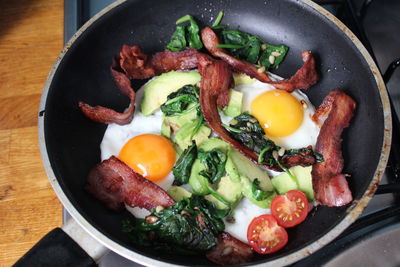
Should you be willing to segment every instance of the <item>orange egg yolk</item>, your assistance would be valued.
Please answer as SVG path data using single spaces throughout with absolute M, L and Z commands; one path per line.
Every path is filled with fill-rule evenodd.
M 303 119 L 303 107 L 299 100 L 289 93 L 281 90 L 271 90 L 257 96 L 251 103 L 251 114 L 258 120 L 268 136 L 273 137 L 284 137 L 290 135 L 298 129 L 302 123 Z
M 175 150 L 170 142 L 167 138 L 158 135 L 150 134 L 142 134 L 144 135 L 139 135 L 129 140 L 122 148 L 119 155 L 119 159 L 132 168 L 136 172 L 140 174 L 147 179 L 155 182 L 164 179 L 170 172 L 175 164 L 176 156 Z

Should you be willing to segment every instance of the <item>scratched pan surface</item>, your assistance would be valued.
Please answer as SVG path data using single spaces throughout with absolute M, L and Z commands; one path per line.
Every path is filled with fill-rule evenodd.
M 93 105 L 103 105 L 122 111 L 128 104 L 128 100 L 119 94 L 109 71 L 112 58 L 119 52 L 122 44 L 140 45 L 147 54 L 162 50 L 174 30 L 176 19 L 186 14 L 192 14 L 204 25 L 210 25 L 220 9 L 225 13 L 223 23 L 250 33 L 256 34 L 268 42 L 275 44 L 284 43 L 291 48 L 282 66 L 274 73 L 289 78 L 301 65 L 300 51 L 311 50 L 315 55 L 320 76 L 319 83 L 306 91 L 313 105 L 318 106 L 331 89 L 341 88 L 355 99 L 358 105 L 351 127 L 344 132 L 342 145 L 345 162 L 345 173 L 352 174 L 349 183 L 355 200 L 352 205 L 339 208 L 318 207 L 304 223 L 288 231 L 289 241 L 286 247 L 273 255 L 257 257 L 253 264 L 287 264 L 298 260 L 326 244 L 352 223 L 361 212 L 373 193 L 386 163 L 391 134 L 390 114 L 386 92 L 376 67 L 365 50 L 349 31 L 324 10 L 311 2 L 283 0 L 248 1 L 158 1 L 123 1 L 111 6 L 87 23 L 69 43 L 60 56 L 51 72 L 42 97 L 41 110 L 45 111 L 39 118 L 39 132 L 44 164 L 55 191 L 72 216 L 89 232 L 109 248 L 126 257 L 146 265 L 159 265 L 163 263 L 188 265 L 199 264 L 211 264 L 203 257 L 183 256 L 163 253 L 135 247 L 121 231 L 121 220 L 127 215 L 110 212 L 83 190 L 88 171 L 101 160 L 99 146 L 106 126 L 86 119 L 78 109 L 77 103 L 81 100 Z M 132 82 L 137 89 L 139 82 Z

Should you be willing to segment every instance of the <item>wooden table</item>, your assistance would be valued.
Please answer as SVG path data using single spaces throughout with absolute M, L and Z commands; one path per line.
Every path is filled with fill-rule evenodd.
M 37 122 L 38 108 L 41 92 L 48 73 L 63 45 L 63 0 L 20 0 L 16 1 L 0 0 L 0 266 L 10 266 L 51 229 L 61 225 L 62 221 L 61 204 L 52 189 L 42 166 L 39 149 Z

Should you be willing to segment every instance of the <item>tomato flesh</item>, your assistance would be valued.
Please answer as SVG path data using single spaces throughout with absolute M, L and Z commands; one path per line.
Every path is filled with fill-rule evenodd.
M 268 215 L 262 215 L 254 218 L 250 224 L 248 228 L 247 234 L 247 238 L 250 245 L 253 250 L 260 254 L 270 254 L 275 252 L 283 248 L 287 244 L 288 240 L 288 236 L 286 231 L 283 227 L 279 226 L 275 218 L 271 215 L 267 214 Z
M 309 207 L 306 195 L 302 192 L 297 190 L 291 190 L 284 194 L 276 196 L 272 201 L 271 206 L 271 212 L 277 221 L 279 225 L 285 228 L 293 227 L 299 224 L 305 220 L 307 216 Z

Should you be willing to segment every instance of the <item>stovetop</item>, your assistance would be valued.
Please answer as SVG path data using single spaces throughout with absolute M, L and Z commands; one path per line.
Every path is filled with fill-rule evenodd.
M 382 266 L 400 266 L 400 260 L 400 221 L 400 179 L 399 174 L 400 152 L 396 151 L 400 148 L 399 135 L 400 131 L 397 114 L 400 114 L 400 70 L 394 71 L 400 63 L 400 0 L 314 0 L 340 19 L 356 34 L 375 60 L 383 75 L 392 102 L 393 122 L 393 137 L 392 150 L 387 169 L 376 194 L 358 220 L 336 239 L 326 246 L 310 256 L 292 265 L 295 266 Z M 94 15 L 116 0 L 65 0 L 64 39 L 66 43 L 77 30 L 81 26 Z M 111 252 L 102 258 L 98 266 L 142 266 Z M 64 209 L 64 222 L 70 217 Z

